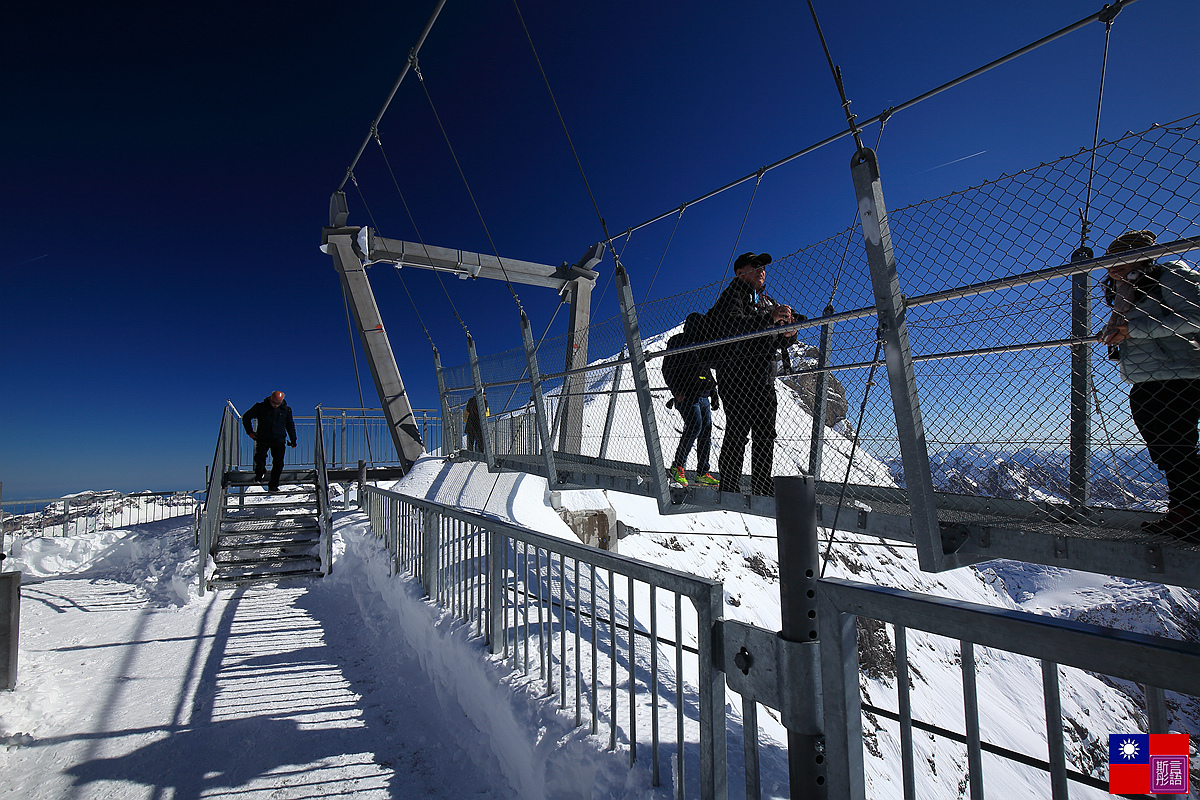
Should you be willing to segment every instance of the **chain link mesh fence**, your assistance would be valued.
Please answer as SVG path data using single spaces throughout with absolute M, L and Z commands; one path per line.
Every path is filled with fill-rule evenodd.
M 1081 246 L 1094 246 L 1096 256 L 1124 230 L 1152 230 L 1161 244 L 1200 236 L 1199 116 L 1133 134 L 954 194 L 890 211 L 889 224 L 902 288 L 907 298 L 906 318 L 934 488 L 940 492 L 1064 504 L 1082 497 L 1071 485 L 1072 376 L 1076 374 L 1075 413 L 1088 419 L 1076 425 L 1075 460 L 1087 463 L 1086 504 L 1151 512 L 1166 509 L 1167 486 L 1134 422 L 1116 363 L 1093 340 L 1109 316 L 1100 275 L 1029 275 L 1091 257 Z M 845 484 L 843 503 L 874 503 L 873 487 L 905 487 L 898 433 L 880 347 L 873 291 L 858 220 L 842 232 L 767 263 L 761 275 L 745 282 L 734 274 L 686 292 L 636 305 L 663 466 L 682 467 L 689 482 L 710 471 L 725 489 L 768 495 L 770 476 L 815 472 L 828 484 Z M 556 452 L 603 458 L 615 469 L 643 475 L 650 462 L 621 320 L 620 315 L 588 327 L 585 369 L 566 335 L 542 341 L 537 350 L 549 425 Z M 501 393 L 505 399 L 493 414 L 497 453 L 540 453 L 523 349 L 481 359 L 480 368 L 491 402 Z M 694 399 L 663 375 L 668 356 L 686 353 L 685 320 L 694 312 L 705 316 L 703 327 L 692 328 L 691 364 L 710 369 L 715 379 L 708 460 L 702 458 L 687 420 Z M 1176 308 L 1171 336 L 1191 348 L 1200 348 L 1200 309 Z M 469 365 L 445 371 L 449 406 L 462 409 L 473 392 Z M 1179 258 L 1189 247 L 1178 245 L 1170 268 L 1200 288 L 1200 275 Z M 823 421 L 814 425 L 820 388 L 824 388 Z M 771 447 L 755 448 L 754 439 L 771 440 Z

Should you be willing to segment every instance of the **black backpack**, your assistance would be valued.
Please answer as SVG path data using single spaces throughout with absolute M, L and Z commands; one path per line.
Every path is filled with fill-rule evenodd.
M 715 384 L 711 371 L 710 359 L 714 355 L 711 351 L 716 348 L 699 348 L 680 353 L 669 353 L 674 349 L 708 340 L 706 320 L 705 315 L 694 312 L 686 318 L 683 332 L 672 336 L 667 343 L 668 354 L 664 357 L 662 369 L 665 382 L 673 395 L 680 397 L 691 397 L 699 395 L 707 380 L 709 387 Z

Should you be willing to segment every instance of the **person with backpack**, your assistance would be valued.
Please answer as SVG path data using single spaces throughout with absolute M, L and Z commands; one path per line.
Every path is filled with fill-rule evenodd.
M 796 332 L 766 335 L 721 346 L 716 368 L 726 406 L 726 428 L 718 463 L 721 491 L 742 493 L 741 478 L 748 438 L 752 437 L 750 492 L 755 495 L 774 496 L 772 471 L 776 425 L 777 399 L 775 391 L 776 354 L 796 342 Z M 734 264 L 735 277 L 706 315 L 713 338 L 725 338 L 770 329 L 806 319 L 803 315 L 795 315 L 789 306 L 778 303 L 765 293 L 766 267 L 772 260 L 770 254 L 746 252 L 738 256 Z
M 663 360 L 663 377 L 673 396 L 667 403 L 668 408 L 674 407 L 683 420 L 683 431 L 668 474 L 671 484 L 687 487 L 686 462 L 694 443 L 696 447 L 697 460 L 696 483 L 701 486 L 715 486 L 719 483 L 709 472 L 712 421 L 711 412 L 719 409 L 720 400 L 716 381 L 705 359 L 708 353 L 704 347 L 674 354 L 669 351 L 688 345 L 701 343 L 709 339 L 704 329 L 705 316 L 699 313 L 691 313 L 686 319 L 683 332 L 673 336 L 667 341 L 668 353 Z
M 1109 357 L 1117 361 L 1122 379 L 1130 384 L 1129 401 L 1131 415 L 1154 463 L 1164 473 L 1168 488 L 1168 511 L 1162 519 L 1142 524 L 1143 531 L 1150 534 L 1165 534 L 1189 543 L 1200 544 L 1200 299 L 1200 273 L 1183 261 L 1155 262 L 1152 258 L 1107 267 L 1108 276 L 1104 281 L 1105 299 L 1113 310 L 1097 340 L 1109 348 Z M 1107 255 L 1153 246 L 1157 240 L 1154 232 L 1134 229 L 1119 236 L 1107 247 Z

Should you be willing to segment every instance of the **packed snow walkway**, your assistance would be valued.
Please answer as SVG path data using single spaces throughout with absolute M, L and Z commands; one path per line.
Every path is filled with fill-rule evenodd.
M 223 591 L 181 605 L 166 603 L 155 591 L 121 580 L 121 570 L 167 538 L 190 537 L 189 524 L 171 520 L 112 543 L 80 574 L 30 579 L 24 590 L 19 690 L 0 700 L 0 730 L 7 732 L 0 762 L 7 793 L 22 798 L 296 798 L 350 795 L 357 797 L 511 797 L 507 782 L 484 759 L 467 752 L 478 733 L 464 718 L 447 718 L 415 657 L 363 614 L 350 581 L 336 579 Z

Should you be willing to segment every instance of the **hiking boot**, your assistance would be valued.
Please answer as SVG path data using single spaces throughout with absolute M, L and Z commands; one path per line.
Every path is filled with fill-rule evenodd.
M 684 487 L 688 486 L 688 481 L 683 467 L 673 467 L 668 470 L 669 479 L 672 484 Z
M 1200 544 L 1200 514 L 1186 510 L 1172 509 L 1161 519 L 1150 522 L 1142 523 L 1141 528 L 1142 532 L 1151 535 L 1166 535 L 1189 544 Z
M 706 472 L 695 479 L 697 484 L 708 487 L 719 486 L 719 481 L 711 475 L 711 473 Z

